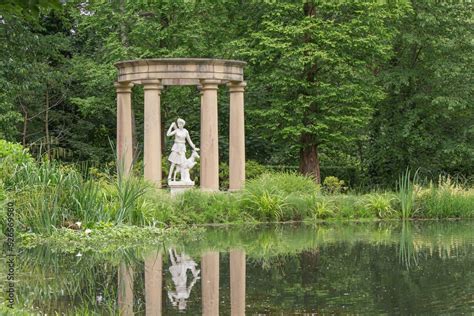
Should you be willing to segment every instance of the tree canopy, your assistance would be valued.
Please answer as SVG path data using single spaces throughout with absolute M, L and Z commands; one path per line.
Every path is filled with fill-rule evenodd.
M 432 178 L 443 172 L 470 178 L 474 169 L 473 59 L 472 4 L 422 1 L 387 2 L 361 1 L 354 2 L 314 1 L 185 1 L 74 0 L 66 2 L 50 1 L 5 1 L 0 6 L 0 137 L 30 147 L 33 154 L 43 154 L 66 161 L 110 161 L 114 159 L 110 143 L 115 141 L 115 62 L 126 59 L 169 57 L 203 57 L 240 59 L 248 62 L 244 73 L 248 84 L 246 95 L 246 140 L 248 158 L 266 165 L 294 166 L 318 180 L 328 175 L 336 175 L 356 186 L 371 183 L 391 185 L 405 168 L 419 168 Z M 186 117 L 192 134 L 199 134 L 199 95 L 195 87 L 168 87 L 163 91 L 162 106 L 163 128 L 178 116 Z M 227 160 L 228 95 L 224 87 L 219 92 L 219 100 L 221 161 Z M 134 118 L 134 136 L 138 149 L 143 145 L 143 91 L 135 86 L 133 96 Z

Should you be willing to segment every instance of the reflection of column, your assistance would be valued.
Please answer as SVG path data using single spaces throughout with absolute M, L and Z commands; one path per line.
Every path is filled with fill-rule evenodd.
M 118 270 L 118 303 L 119 311 L 120 315 L 128 316 L 129 315 L 133 315 L 133 271 L 131 267 L 126 265 L 125 263 L 121 263 Z
M 123 172 L 123 175 L 128 176 L 131 170 L 133 158 L 132 131 L 132 117 L 131 94 L 132 83 L 128 82 L 115 82 L 117 97 L 117 157 L 118 171 Z
M 245 180 L 245 137 L 244 114 L 244 89 L 246 85 L 245 82 L 229 83 L 230 101 L 229 135 L 229 190 L 239 190 L 243 188 Z
M 200 172 L 200 176 L 201 190 L 217 191 L 219 188 L 219 167 L 218 144 L 218 115 L 217 94 L 219 81 L 215 80 L 201 80 L 202 89 L 201 108 L 201 149 Z
M 202 298 L 202 315 L 210 315 L 212 316 L 219 315 L 219 253 L 214 251 L 210 251 L 202 255 L 201 266 L 201 270 Z
M 161 168 L 161 129 L 160 106 L 160 95 L 162 87 L 160 84 L 160 80 L 144 80 L 142 83 L 144 87 L 144 175 L 145 179 L 149 180 L 156 184 L 157 187 L 161 187 L 161 177 L 162 173 Z
M 161 252 L 157 253 L 154 253 L 145 259 L 145 293 L 146 311 L 146 315 L 161 315 L 162 303 L 162 256 Z
M 246 258 L 245 251 L 235 249 L 230 251 L 230 277 L 231 299 L 231 315 L 245 315 L 245 305 L 246 271 Z

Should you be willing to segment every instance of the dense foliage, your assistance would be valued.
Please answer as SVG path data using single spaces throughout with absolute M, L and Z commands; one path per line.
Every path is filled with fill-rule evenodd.
M 62 228 L 67 230 L 100 229 L 127 225 L 161 227 L 216 223 L 246 223 L 296 221 L 307 221 L 312 222 L 331 219 L 354 219 L 437 218 L 474 218 L 474 189 L 461 186 L 450 178 L 440 178 L 438 182 L 422 188 L 410 174 L 405 176 L 398 192 L 375 192 L 364 194 L 345 193 L 340 181 L 335 178 L 325 182 L 322 187 L 314 182 L 312 178 L 291 173 L 263 173 L 248 182 L 244 191 L 233 193 L 213 193 L 191 190 L 172 198 L 165 190 L 157 190 L 153 185 L 135 177 L 125 178 L 88 170 L 78 170 L 73 166 L 47 161 L 36 163 L 25 152 L 11 154 L 24 162 L 18 163 L 12 159 L 3 159 L 0 177 L 0 231 L 4 231 L 7 221 L 5 202 L 10 201 L 14 203 L 16 229 L 20 232 L 31 232 L 47 236 Z
M 7 1 L 0 6 L 0 137 L 29 147 L 32 155 L 43 154 L 66 161 L 89 161 L 101 163 L 114 160 L 112 147 L 115 137 L 115 94 L 113 84 L 116 73 L 114 62 L 125 59 L 161 57 L 209 57 L 247 60 L 246 79 L 249 83 L 246 95 L 247 155 L 262 164 L 296 166 L 301 172 L 315 176 L 317 180 L 334 174 L 352 186 L 369 184 L 393 185 L 403 170 L 421 168 L 421 174 L 436 179 L 438 174 L 447 173 L 468 178 L 474 169 L 473 109 L 472 34 L 472 3 L 424 2 L 418 0 L 382 3 L 370 1 L 138 1 L 74 0 L 63 2 L 50 1 Z M 199 95 L 194 87 L 169 88 L 163 92 L 163 128 L 179 115 L 188 119 L 190 132 L 197 138 L 199 131 Z M 224 87 L 219 95 L 221 161 L 227 161 L 228 97 Z M 137 86 L 134 91 L 134 143 L 140 150 L 143 138 L 143 91 Z

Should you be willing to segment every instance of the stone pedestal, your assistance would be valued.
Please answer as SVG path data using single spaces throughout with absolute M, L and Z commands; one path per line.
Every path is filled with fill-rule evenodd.
M 174 196 L 178 194 L 182 193 L 188 190 L 193 189 L 195 185 L 194 181 L 168 181 L 168 187 L 169 185 L 171 195 Z

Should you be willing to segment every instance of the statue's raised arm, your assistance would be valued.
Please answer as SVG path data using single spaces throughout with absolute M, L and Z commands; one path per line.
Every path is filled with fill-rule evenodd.
M 176 134 L 176 124 L 174 121 L 170 126 L 168 130 L 166 135 L 169 137 L 170 136 L 172 136 Z M 174 127 L 174 131 L 173 129 Z

